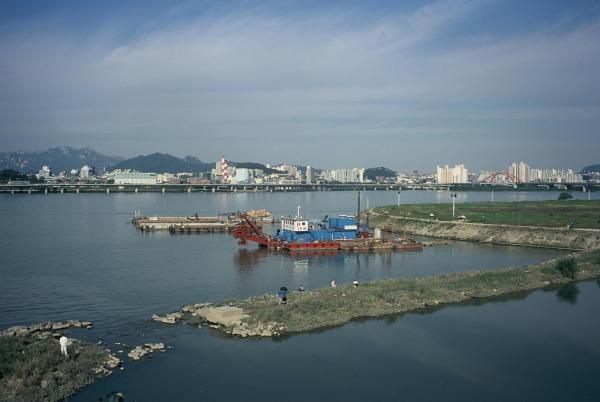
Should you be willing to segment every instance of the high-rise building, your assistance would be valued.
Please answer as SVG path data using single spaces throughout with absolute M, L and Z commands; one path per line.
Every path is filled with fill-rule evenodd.
M 513 176 L 517 179 L 517 181 L 526 183 L 531 181 L 531 170 L 528 164 L 522 161 L 519 163 L 513 162 L 508 169 L 508 173 Z
M 454 168 L 450 168 L 447 164 L 443 168 L 437 165 L 436 172 L 437 183 L 443 184 L 468 183 L 468 170 L 463 163 L 459 165 L 455 165 Z
M 329 181 L 333 181 L 341 183 L 355 183 L 364 182 L 364 176 L 365 168 L 353 168 L 351 169 L 340 169 L 324 171 L 321 172 L 321 177 L 325 180 Z

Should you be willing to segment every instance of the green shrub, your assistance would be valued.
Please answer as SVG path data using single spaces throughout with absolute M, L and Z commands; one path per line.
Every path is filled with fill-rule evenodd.
M 572 194 L 571 194 L 567 192 L 561 192 L 558 198 L 558 200 L 566 200 L 571 199 L 573 198 Z
M 574 279 L 578 270 L 577 263 L 574 258 L 565 258 L 567 259 L 562 259 L 557 262 L 556 268 L 560 273 L 563 277 Z

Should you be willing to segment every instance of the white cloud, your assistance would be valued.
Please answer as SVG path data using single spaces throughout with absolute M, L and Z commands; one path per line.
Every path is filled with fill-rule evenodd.
M 336 10 L 321 14 L 277 15 L 256 11 L 205 16 L 161 29 L 158 23 L 125 41 L 114 42 L 115 35 L 98 34 L 101 39 L 85 42 L 69 37 L 47 35 L 39 32 L 3 40 L 0 47 L 2 53 L 0 87 L 0 134 L 46 132 L 79 135 L 103 133 L 119 138 L 145 136 L 145 142 L 156 149 L 168 131 L 189 145 L 215 133 L 230 138 L 299 135 L 325 138 L 339 136 L 357 137 L 367 131 L 373 138 L 425 133 L 456 135 L 461 132 L 497 133 L 499 120 L 524 120 L 561 119 L 576 126 L 581 120 L 597 120 L 600 115 L 600 82 L 595 76 L 600 69 L 600 24 L 595 20 L 566 32 L 548 28 L 516 37 L 478 40 L 447 33 L 469 21 L 472 11 L 482 4 L 463 1 L 442 1 L 426 5 L 410 13 L 380 16 Z

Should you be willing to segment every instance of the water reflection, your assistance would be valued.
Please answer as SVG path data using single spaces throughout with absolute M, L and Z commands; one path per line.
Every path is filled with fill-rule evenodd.
M 331 265 L 340 264 L 344 264 L 343 255 L 337 250 L 292 251 L 267 249 L 265 248 L 258 248 L 252 249 L 240 248 L 233 256 L 233 260 L 236 267 L 243 270 L 253 268 L 258 265 L 269 259 L 280 257 L 285 262 L 289 262 L 295 268 L 306 268 L 310 265 L 325 263 Z
M 576 284 L 572 283 L 568 283 L 559 289 L 557 293 L 557 296 L 559 300 L 566 302 L 570 304 L 575 305 L 577 301 L 580 291 Z

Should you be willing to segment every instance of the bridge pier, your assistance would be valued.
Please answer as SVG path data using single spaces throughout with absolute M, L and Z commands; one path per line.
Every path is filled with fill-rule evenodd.
M 106 189 L 106 194 L 110 194 L 110 189 L 108 186 Z
M 191 193 L 191 187 L 188 187 L 187 190 L 188 193 Z
M 48 192 L 48 190 L 46 186 L 44 189 L 44 193 L 47 194 Z
M 31 194 L 31 188 L 28 188 L 28 194 Z
M 134 191 L 136 195 L 138 192 L 138 187 L 136 187 Z
M 80 193 L 80 189 L 78 186 L 76 189 L 76 193 L 79 194 Z

